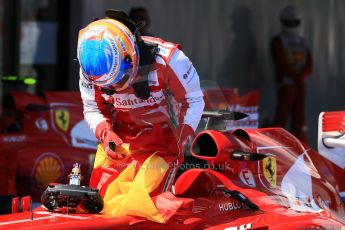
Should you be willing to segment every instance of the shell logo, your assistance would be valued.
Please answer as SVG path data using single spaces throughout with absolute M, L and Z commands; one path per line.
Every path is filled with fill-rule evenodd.
M 52 153 L 43 153 L 36 161 L 35 166 L 33 170 L 33 178 L 37 187 L 42 189 L 46 189 L 49 183 L 54 182 L 56 182 L 62 177 L 63 173 L 63 165 L 61 160 L 56 154 Z

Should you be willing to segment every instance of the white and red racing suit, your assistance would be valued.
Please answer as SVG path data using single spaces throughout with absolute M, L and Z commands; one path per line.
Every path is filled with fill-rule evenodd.
M 130 150 L 139 150 L 143 152 L 142 157 L 146 152 L 151 153 L 158 150 L 167 162 L 174 162 L 175 168 L 167 177 L 171 180 L 164 185 L 168 187 L 167 183 L 171 183 L 179 161 L 180 163 L 183 159 L 183 154 L 177 149 L 177 141 L 173 134 L 179 124 L 187 124 L 195 131 L 201 118 L 204 107 L 203 93 L 200 87 L 199 77 L 192 63 L 180 49 L 175 44 L 167 42 L 157 38 L 147 37 L 142 38 L 147 42 L 158 45 L 156 56 L 148 75 L 148 83 L 150 94 L 149 99 L 144 100 L 136 97 L 132 87 L 108 96 L 102 89 L 85 81 L 82 75 L 80 75 L 80 89 L 84 107 L 84 117 L 91 129 L 95 132 L 97 125 L 105 121 L 111 122 L 115 133 L 126 143 L 130 143 Z M 103 183 L 107 184 L 104 179 L 100 179 L 96 182 L 90 182 L 90 186 L 103 187 L 98 183 Z

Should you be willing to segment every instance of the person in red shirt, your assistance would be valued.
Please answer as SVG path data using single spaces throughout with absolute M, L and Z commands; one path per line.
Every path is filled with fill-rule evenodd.
M 291 132 L 298 138 L 308 144 L 307 131 L 307 127 L 305 111 L 306 81 L 312 70 L 312 57 L 310 49 L 307 43 L 303 37 L 299 35 L 299 30 L 301 23 L 301 13 L 295 6 L 287 6 L 281 11 L 280 20 L 283 27 L 282 31 L 278 34 L 274 36 L 271 42 L 271 51 L 275 67 L 277 90 L 277 104 L 274 125 L 285 128 L 290 118 L 291 128 Z
M 194 134 L 202 115 L 204 107 L 203 93 L 200 87 L 199 77 L 192 63 L 177 44 L 171 43 L 155 37 L 141 36 L 139 32 L 140 26 L 131 21 L 124 12 L 111 10 L 106 12 L 107 17 L 92 22 L 79 32 L 78 45 L 78 60 L 80 64 L 80 90 L 84 108 L 85 119 L 100 142 L 108 157 L 112 159 L 122 161 L 126 166 L 134 161 L 142 162 L 151 152 L 157 152 L 172 166 L 157 191 L 162 192 L 170 189 L 178 166 L 183 160 L 183 150 Z M 101 170 L 93 169 L 90 181 L 90 186 L 99 188 L 102 196 L 105 192 L 107 187 L 124 168 L 108 167 Z M 135 153 L 128 157 L 123 150 L 128 144 L 130 152 Z

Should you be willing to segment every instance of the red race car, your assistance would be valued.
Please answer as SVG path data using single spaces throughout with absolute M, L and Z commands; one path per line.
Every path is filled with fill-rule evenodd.
M 0 167 L 1 171 L 0 176 L 0 195 L 17 195 L 22 196 L 31 195 L 34 201 L 39 201 L 42 193 L 50 182 L 66 183 L 70 170 L 75 162 L 80 162 L 85 178 L 87 182 L 89 173 L 92 168 L 94 156 L 97 145 L 97 140 L 83 119 L 82 107 L 82 103 L 78 92 L 46 92 L 42 95 L 38 95 L 22 92 L 11 92 L 5 96 L 3 100 L 2 115 L 0 118 Z
M 146 220 L 139 217 L 129 216 L 118 218 L 102 214 L 96 214 L 60 212 L 52 212 L 42 206 L 32 210 L 25 208 L 24 212 L 0 216 L 0 228 L 6 229 L 23 228 L 46 229 L 50 228 L 59 229 L 161 229 L 225 229 L 229 230 L 252 229 L 345 229 L 345 208 L 340 196 L 343 186 L 344 171 L 340 160 L 332 160 L 330 151 L 321 154 L 302 143 L 287 131 L 281 128 L 260 128 L 256 129 L 214 130 L 208 129 L 200 131 L 193 141 L 190 150 L 193 157 L 200 160 L 194 163 L 194 167 L 185 171 L 179 176 L 174 185 L 173 194 L 183 202 L 179 210 L 164 225 Z M 336 120 L 331 113 L 324 117 L 320 134 L 320 138 L 326 149 L 330 150 L 342 148 L 343 122 L 345 111 L 342 115 L 336 114 Z M 222 111 L 205 111 L 205 117 L 212 117 L 218 120 L 243 118 L 241 114 Z M 72 169 L 72 163 L 68 170 Z
M 2 107 L 2 114 L 0 118 L 0 195 L 13 195 L 24 196 L 31 195 L 34 201 L 39 202 L 41 194 L 50 182 L 67 183 L 67 176 L 75 162 L 80 163 L 87 184 L 92 167 L 97 147 L 97 140 L 83 119 L 82 104 L 79 92 L 61 92 L 49 91 L 39 95 L 23 92 L 10 92 L 3 98 Z M 259 96 L 257 91 L 251 92 L 244 96 L 238 95 L 235 89 L 226 89 L 220 90 L 216 87 L 204 89 L 207 107 L 208 110 L 223 109 L 228 109 L 249 114 L 250 118 L 245 121 L 230 121 L 232 124 L 211 120 L 209 127 L 225 126 L 233 128 L 239 127 L 258 128 L 258 102 Z

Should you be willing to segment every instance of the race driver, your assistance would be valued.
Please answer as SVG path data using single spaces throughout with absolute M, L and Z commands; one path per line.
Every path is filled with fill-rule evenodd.
M 200 120 L 204 107 L 203 94 L 200 87 L 199 77 L 192 63 L 181 50 L 179 45 L 164 41 L 158 38 L 140 36 L 138 26 L 128 18 L 126 14 L 120 11 L 108 10 L 105 18 L 96 20 L 85 27 L 79 33 L 77 53 L 80 66 L 80 90 L 84 108 L 84 116 L 89 126 L 99 141 L 108 158 L 124 163 L 125 167 L 119 167 L 115 164 L 97 171 L 94 167 L 90 181 L 90 186 L 100 188 L 100 194 L 104 195 L 107 187 L 127 165 L 134 161 L 142 162 L 151 152 L 157 152 L 170 164 L 169 171 L 155 192 L 160 193 L 170 189 L 178 166 L 183 160 L 183 150 L 194 134 Z M 125 150 L 127 145 L 131 154 L 129 158 Z
M 299 33 L 302 18 L 300 10 L 294 6 L 291 5 L 286 7 L 281 11 L 280 20 L 283 28 L 281 32 L 273 37 L 271 44 L 272 55 L 275 66 L 276 74 L 277 92 L 278 98 L 274 125 L 285 128 L 288 123 L 289 118 L 291 118 L 290 122 L 291 126 L 291 132 L 300 140 L 308 144 L 307 131 L 307 125 L 305 111 L 306 81 L 312 70 L 312 54 L 306 41 Z

